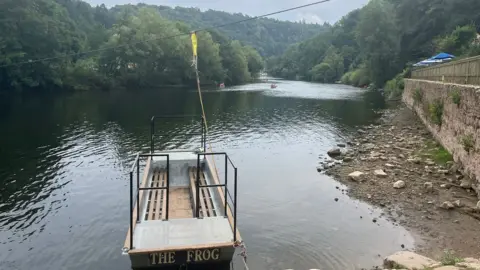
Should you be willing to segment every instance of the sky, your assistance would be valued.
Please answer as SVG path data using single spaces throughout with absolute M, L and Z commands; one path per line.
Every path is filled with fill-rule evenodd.
M 141 3 L 170 6 L 195 7 L 205 10 L 211 9 L 235 13 L 243 13 L 252 16 L 262 15 L 280 10 L 302 5 L 318 1 L 319 0 L 85 0 L 93 5 L 97 5 L 104 4 L 109 7 L 119 4 L 136 4 Z M 280 14 L 271 17 L 282 20 L 298 21 L 303 19 L 307 22 L 312 23 L 323 23 L 325 22 L 334 23 L 353 9 L 359 8 L 366 4 L 369 0 L 332 0 L 328 2 Z

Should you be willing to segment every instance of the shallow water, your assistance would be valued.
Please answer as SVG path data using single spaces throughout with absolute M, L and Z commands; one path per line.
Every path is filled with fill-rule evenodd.
M 377 118 L 373 111 L 382 107 L 382 98 L 360 89 L 341 85 L 328 85 L 279 80 L 277 89 L 272 90 L 269 83 L 260 83 L 228 88 L 221 91 L 204 91 L 204 100 L 210 132 L 209 140 L 216 151 L 227 151 L 239 169 L 239 228 L 248 248 L 250 269 L 360 269 L 379 264 L 384 256 L 401 249 L 401 244 L 412 248 L 413 238 L 405 229 L 393 225 L 380 216 L 381 211 L 341 193 L 344 187 L 327 176 L 317 173 L 315 169 L 321 155 L 361 125 L 369 124 Z M 172 89 L 168 90 L 146 90 L 80 93 L 69 95 L 19 97 L 0 100 L 0 269 L 129 269 L 129 259 L 120 255 L 128 226 L 128 172 L 133 153 L 149 148 L 149 120 L 152 115 L 181 114 L 200 114 L 197 93 L 192 90 Z M 157 148 L 186 148 L 198 145 L 200 139 L 178 136 L 194 129 L 196 123 L 184 120 L 167 122 L 157 125 L 157 132 L 167 136 L 157 138 Z

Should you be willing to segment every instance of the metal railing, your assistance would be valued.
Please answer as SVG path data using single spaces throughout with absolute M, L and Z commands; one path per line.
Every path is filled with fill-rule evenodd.
M 153 190 L 166 190 L 166 198 L 165 220 L 168 220 L 169 216 L 169 199 L 170 177 L 170 159 L 169 154 L 140 154 L 138 153 L 135 158 L 134 162 L 129 173 L 130 177 L 130 245 L 129 249 L 133 249 L 133 240 L 134 228 L 133 224 L 134 220 L 133 216 L 134 208 L 134 174 L 136 168 L 136 215 L 136 223 L 140 222 L 140 191 Z M 140 158 L 149 158 L 153 159 L 153 157 L 166 157 L 166 185 L 163 187 L 140 187 Z M 148 172 L 143 172 L 147 173 L 148 176 Z
M 416 79 L 432 81 L 439 81 L 447 83 L 465 84 L 476 85 L 480 85 L 480 56 L 477 56 L 453 61 L 446 63 L 418 69 L 412 71 L 411 79 Z
M 150 119 L 151 132 L 150 137 L 151 141 L 150 146 L 150 152 L 154 154 L 155 146 L 155 135 L 165 136 L 167 134 L 156 134 L 155 131 L 155 121 L 158 119 L 175 119 L 190 118 L 194 119 L 196 118 L 200 118 L 201 126 L 201 131 L 199 132 L 191 132 L 182 134 L 180 134 L 184 136 L 193 135 L 201 135 L 201 147 L 205 153 L 206 151 L 206 130 L 204 122 L 204 118 L 202 116 L 194 115 L 171 115 L 169 116 L 152 116 L 151 121 Z
M 197 153 L 197 167 L 195 183 L 196 187 L 195 217 L 200 218 L 200 188 L 204 188 L 223 187 L 224 189 L 224 210 L 224 216 L 228 219 L 228 209 L 233 213 L 233 227 L 234 241 L 238 240 L 237 239 L 237 199 L 237 184 L 238 174 L 237 167 L 233 163 L 229 157 L 226 152 L 213 152 L 209 153 Z M 220 156 L 224 156 L 225 163 L 224 174 L 225 180 L 224 184 L 220 184 L 220 179 L 218 179 L 219 183 L 217 184 L 204 185 L 200 185 L 200 177 L 201 167 L 200 169 L 201 161 L 200 163 L 201 157 L 207 158 L 205 157 L 210 156 Z M 234 170 L 234 194 L 233 199 L 230 193 L 228 187 L 228 164 L 230 163 Z M 228 199 L 227 194 L 232 201 L 233 205 L 233 211 L 228 203 Z M 217 172 L 215 170 L 212 174 Z

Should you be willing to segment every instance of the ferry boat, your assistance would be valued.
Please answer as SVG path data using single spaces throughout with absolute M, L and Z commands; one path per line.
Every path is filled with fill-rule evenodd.
M 194 116 L 151 117 L 151 132 L 150 153 L 137 154 L 130 171 L 130 225 L 123 249 L 123 254 L 129 255 L 132 269 L 229 269 L 235 252 L 235 248 L 242 240 L 237 228 L 237 169 L 226 152 L 207 152 L 204 120 L 201 116 L 197 118 L 201 124 L 198 132 L 186 135 L 201 135 L 199 148 L 190 150 L 155 151 L 155 121 L 167 118 L 181 118 Z M 222 175 L 218 175 L 214 158 L 221 158 Z

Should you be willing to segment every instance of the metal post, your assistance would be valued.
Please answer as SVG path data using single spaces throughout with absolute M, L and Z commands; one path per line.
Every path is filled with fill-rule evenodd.
M 154 152 L 154 117 L 152 117 L 151 122 L 151 154 L 155 153 Z
M 130 171 L 130 250 L 133 249 L 133 235 L 134 231 L 133 224 L 133 173 L 134 172 Z
M 225 183 L 224 198 L 225 196 L 224 203 L 225 203 L 224 208 L 224 216 L 227 217 L 227 208 L 228 200 L 227 202 L 228 196 L 227 198 L 228 190 L 228 171 L 227 154 L 225 154 Z
M 196 182 L 196 202 L 195 209 L 196 217 L 199 218 L 199 205 L 200 201 L 199 196 L 200 196 L 199 187 L 199 182 L 200 164 L 200 154 L 198 154 L 197 157 L 197 165 Z
M 201 147 L 204 147 L 204 139 L 205 141 L 204 134 L 204 120 L 202 116 L 201 121 L 201 134 L 202 132 L 201 137 Z
M 202 131 L 204 139 L 203 140 L 203 145 L 204 153 L 206 152 L 206 148 L 207 134 L 207 130 L 205 124 L 205 120 L 202 116 L 202 123 L 203 131 Z
M 234 168 L 234 241 L 236 241 L 237 235 L 237 228 L 236 230 L 237 224 L 237 168 Z
M 140 211 L 139 200 L 139 176 L 140 172 L 139 171 L 140 162 L 140 158 L 141 157 L 137 156 L 137 195 L 136 204 L 137 214 L 137 218 L 136 222 L 139 222 L 140 218 L 139 211 Z
M 169 218 L 169 188 L 170 184 L 169 173 L 169 155 L 167 155 L 167 164 L 166 168 L 167 170 L 166 178 L 167 176 L 166 191 L 166 220 L 170 219 Z

